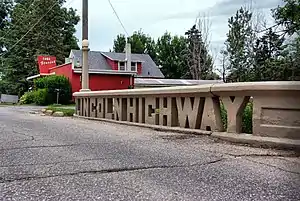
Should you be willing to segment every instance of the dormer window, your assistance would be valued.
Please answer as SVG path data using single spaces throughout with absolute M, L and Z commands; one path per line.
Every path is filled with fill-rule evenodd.
M 131 62 L 131 71 L 136 72 L 137 70 L 137 62 Z
M 77 58 L 74 65 L 75 68 L 81 68 L 80 60 L 81 59 Z
M 126 67 L 125 62 L 119 62 L 119 71 L 125 71 L 126 69 Z
M 118 67 L 119 71 L 126 71 L 127 69 L 127 63 L 122 61 L 118 62 Z M 137 62 L 131 62 L 131 68 L 129 70 L 133 72 L 136 72 L 137 70 Z

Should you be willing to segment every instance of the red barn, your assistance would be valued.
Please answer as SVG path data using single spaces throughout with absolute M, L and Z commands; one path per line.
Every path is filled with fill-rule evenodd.
M 125 53 L 102 52 L 94 51 L 89 51 L 89 87 L 92 91 L 101 90 L 106 90 L 127 89 L 134 85 L 134 78 L 163 78 L 165 77 L 148 54 L 131 54 L 131 67 L 127 69 L 125 57 Z M 78 92 L 81 88 L 82 58 L 82 54 L 81 50 L 72 50 L 69 56 L 66 60 L 65 64 L 57 66 L 56 65 L 55 57 L 41 56 L 38 58 L 40 74 L 29 77 L 26 79 L 28 80 L 43 76 L 54 75 L 63 75 L 69 78 L 72 88 L 72 92 Z

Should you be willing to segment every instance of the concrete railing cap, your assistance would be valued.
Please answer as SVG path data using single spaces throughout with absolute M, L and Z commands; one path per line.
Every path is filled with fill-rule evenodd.
M 190 86 L 169 87 L 153 88 L 132 89 L 126 90 L 117 90 L 101 91 L 81 92 L 77 92 L 73 94 L 75 97 L 98 96 L 123 96 L 146 95 L 157 95 L 164 94 L 162 95 L 181 94 L 208 93 L 212 92 L 212 94 L 216 94 L 219 92 L 241 92 L 270 91 L 300 91 L 300 81 L 271 81 L 267 82 L 250 82 L 228 83 L 220 83 L 200 85 Z

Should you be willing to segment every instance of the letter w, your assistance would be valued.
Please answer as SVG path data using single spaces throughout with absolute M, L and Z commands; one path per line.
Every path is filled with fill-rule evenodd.
M 202 115 L 204 104 L 205 99 L 203 98 L 198 97 L 192 98 L 188 97 L 182 98 L 184 97 L 179 97 L 177 98 L 176 99 L 177 103 L 178 115 L 179 123 L 180 127 L 199 129 L 201 125 Z

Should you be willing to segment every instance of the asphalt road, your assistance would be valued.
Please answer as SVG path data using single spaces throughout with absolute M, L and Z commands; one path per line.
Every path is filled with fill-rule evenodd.
M 28 113 L 35 107 L 0 107 L 0 200 L 116 200 L 242 200 L 300 200 L 300 159 L 292 152 L 253 148 L 221 142 L 205 136 L 182 135 L 120 125 L 69 118 L 55 118 Z

